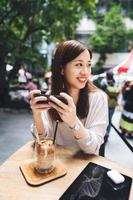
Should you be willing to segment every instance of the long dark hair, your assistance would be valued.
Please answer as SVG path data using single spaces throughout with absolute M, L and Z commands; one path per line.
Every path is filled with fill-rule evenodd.
M 89 49 L 83 44 L 77 41 L 73 40 L 68 40 L 70 41 L 66 41 L 58 45 L 53 58 L 52 67 L 52 85 L 51 94 L 53 95 L 57 95 L 61 92 L 65 92 L 68 93 L 67 88 L 66 81 L 64 80 L 64 76 L 61 74 L 62 68 L 65 68 L 66 64 L 74 59 L 87 49 L 90 55 L 90 59 L 92 59 L 92 53 L 90 49 Z M 80 90 L 79 98 L 76 106 L 77 114 L 78 117 L 81 118 L 81 119 L 86 117 L 88 113 L 89 109 L 88 95 L 90 91 L 97 88 L 91 83 L 89 81 L 84 88 Z M 51 117 L 55 120 L 60 118 L 58 114 L 54 109 L 50 109 L 49 112 Z

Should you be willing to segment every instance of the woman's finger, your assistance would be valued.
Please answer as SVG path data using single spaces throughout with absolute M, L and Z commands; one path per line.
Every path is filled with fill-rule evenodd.
M 29 95 L 30 99 L 34 98 L 34 95 L 37 94 L 41 94 L 41 91 L 37 89 L 35 90 L 30 91 Z
M 38 104 L 36 100 L 35 99 L 31 99 L 33 100 L 30 100 L 30 103 L 31 109 L 35 109 L 33 110 L 38 109 L 44 109 L 42 110 L 46 109 L 49 109 L 50 107 L 50 105 L 46 104 Z
M 53 108 L 57 110 L 55 111 L 59 111 L 58 112 L 63 114 L 65 111 L 63 108 L 56 104 L 52 102 L 49 102 L 48 105 Z
M 61 92 L 60 95 L 61 96 L 65 98 L 67 100 L 68 104 L 68 105 L 72 106 L 70 105 L 74 105 L 73 98 L 69 95 L 65 93 Z
M 50 98 L 49 97 L 51 104 L 52 102 L 60 107 L 64 108 L 62 109 L 67 109 L 68 105 L 67 105 L 63 102 L 57 98 L 51 95 Z
M 50 109 L 50 106 L 48 105 L 39 105 L 35 104 L 37 105 L 31 105 L 31 109 L 36 110 L 43 110 L 46 109 L 44 110 L 48 109 L 46 110 Z

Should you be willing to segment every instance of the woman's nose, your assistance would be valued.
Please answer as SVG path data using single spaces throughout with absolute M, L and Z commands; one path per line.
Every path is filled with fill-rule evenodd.
M 88 74 L 90 72 L 90 68 L 89 70 L 88 66 L 83 66 L 81 70 L 81 73 L 84 74 Z

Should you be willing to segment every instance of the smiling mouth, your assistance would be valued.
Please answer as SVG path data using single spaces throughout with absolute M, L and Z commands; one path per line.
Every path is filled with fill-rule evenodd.
M 78 80 L 79 81 L 83 83 L 87 81 L 89 79 L 85 78 L 77 78 Z

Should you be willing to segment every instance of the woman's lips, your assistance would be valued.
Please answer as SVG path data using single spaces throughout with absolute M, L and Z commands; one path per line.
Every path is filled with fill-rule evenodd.
M 83 83 L 85 83 L 88 79 L 89 78 L 80 77 L 76 78 L 79 79 L 77 80 Z

